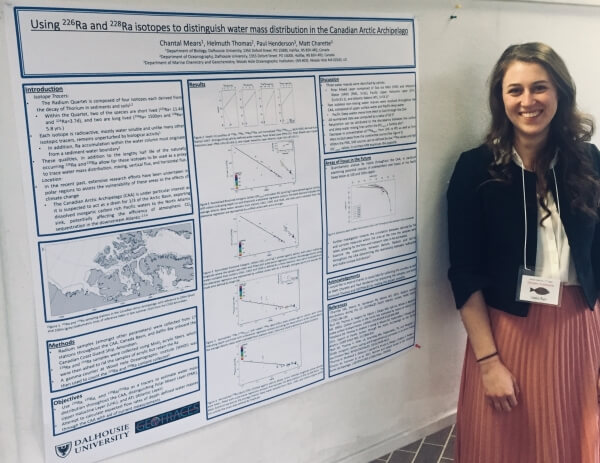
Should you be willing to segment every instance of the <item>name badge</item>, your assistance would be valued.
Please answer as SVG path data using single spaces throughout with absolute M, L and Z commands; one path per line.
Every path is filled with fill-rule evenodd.
M 529 274 L 523 271 L 519 273 L 519 279 L 517 287 L 517 300 L 523 302 L 535 303 L 556 306 L 560 305 L 562 289 L 562 283 L 560 279 L 541 277 Z

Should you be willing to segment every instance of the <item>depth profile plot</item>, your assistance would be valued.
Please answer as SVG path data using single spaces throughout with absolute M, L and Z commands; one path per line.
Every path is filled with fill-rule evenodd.
M 349 222 L 353 222 L 391 216 L 394 214 L 396 190 L 395 178 L 359 182 L 351 185 L 349 189 L 349 206 L 348 210 L 349 214 Z

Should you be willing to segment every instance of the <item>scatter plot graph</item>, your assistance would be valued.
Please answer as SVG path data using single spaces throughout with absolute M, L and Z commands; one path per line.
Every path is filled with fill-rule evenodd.
M 220 91 L 219 100 L 220 109 L 219 110 L 222 120 L 222 126 L 225 128 L 237 128 L 239 125 L 237 91 L 235 87 L 230 86 L 226 86 Z
M 256 143 L 252 144 L 231 146 L 229 150 L 231 159 L 227 162 L 227 174 L 232 182 L 231 188 L 235 190 L 243 190 L 285 184 L 294 183 L 296 179 L 295 149 L 293 141 L 283 141 L 279 142 Z
M 300 310 L 299 270 L 294 270 L 258 278 L 241 281 L 235 286 L 234 310 L 237 315 L 239 326 L 249 323 L 267 319 Z
M 240 344 L 238 353 L 235 359 L 236 373 L 240 385 L 244 385 L 267 379 L 294 370 L 299 369 L 302 365 L 301 326 L 289 330 L 260 338 Z
M 241 91 L 241 104 L 242 126 L 254 126 L 258 125 L 258 107 L 256 94 L 256 90 L 252 87 L 244 86 Z
M 231 243 L 235 250 L 235 256 L 241 258 L 297 246 L 299 242 L 298 229 L 298 209 L 297 205 L 283 207 L 243 213 L 234 218 L 234 222 L 231 232 Z
M 279 90 L 280 98 L 280 104 L 281 122 L 285 124 L 291 123 L 295 123 L 295 113 L 294 92 L 293 85 L 290 83 L 281 82 Z
M 395 201 L 396 183 L 394 178 L 371 180 L 358 183 L 354 183 L 349 187 L 348 196 L 348 222 L 355 222 L 391 216 L 394 214 L 395 206 Z

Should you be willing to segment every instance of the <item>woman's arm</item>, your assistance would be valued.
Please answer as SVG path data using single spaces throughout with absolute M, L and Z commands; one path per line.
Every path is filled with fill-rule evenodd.
M 592 266 L 595 278 L 598 299 L 600 299 L 600 223 L 595 223 L 595 231 L 592 244 L 592 254 L 591 256 Z M 600 152 L 596 146 L 590 143 L 589 147 L 592 158 L 592 162 L 595 168 L 597 177 L 600 179 Z M 597 213 L 600 217 L 600 204 L 597 209 Z
M 483 358 L 497 351 L 493 336 L 487 307 L 481 291 L 475 291 L 460 310 L 461 317 L 467 333 L 471 347 L 477 359 Z M 496 355 L 488 359 L 478 362 L 485 394 L 493 406 L 498 410 L 509 411 L 517 405 L 518 386 L 515 378 L 502 362 L 500 356 Z
M 485 229 L 478 197 L 479 186 L 486 179 L 489 160 L 481 157 L 485 154 L 478 149 L 461 154 L 453 172 L 447 192 L 448 206 L 448 221 L 450 264 L 448 275 L 451 282 L 457 308 L 460 308 L 460 313 L 476 358 L 480 359 L 497 351 L 491 328 L 488 310 L 481 289 L 486 287 L 489 283 L 484 267 Z M 517 403 L 518 388 L 514 377 L 503 364 L 498 355 L 478 363 L 486 397 L 497 410 L 511 410 Z

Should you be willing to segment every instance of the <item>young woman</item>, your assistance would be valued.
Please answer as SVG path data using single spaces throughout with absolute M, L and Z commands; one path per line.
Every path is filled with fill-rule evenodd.
M 495 65 L 490 81 L 491 127 L 484 144 L 460 155 L 447 192 L 450 259 L 449 279 L 468 337 L 458 406 L 456 453 L 456 463 L 600 463 L 599 393 L 600 345 L 600 151 L 588 142 L 594 129 L 591 119 L 576 110 L 575 86 L 562 59 L 547 44 L 527 43 L 508 47 Z

